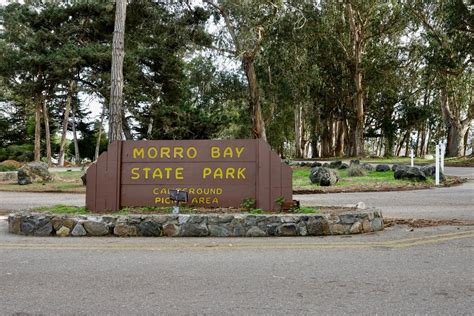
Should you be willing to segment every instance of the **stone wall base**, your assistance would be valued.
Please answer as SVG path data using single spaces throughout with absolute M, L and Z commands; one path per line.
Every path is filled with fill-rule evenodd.
M 305 214 L 297 215 L 293 214 L 283 215 L 222 214 L 190 215 L 131 215 L 127 216 L 105 215 L 74 216 L 70 215 L 56 215 L 33 213 L 22 213 L 10 214 L 8 218 L 9 232 L 15 234 L 39 236 L 59 236 L 63 237 L 72 236 L 110 236 L 131 237 L 135 236 L 154 237 L 257 237 L 280 236 L 314 236 L 356 234 L 383 230 L 384 224 L 381 212 L 376 210 L 367 210 L 335 215 Z

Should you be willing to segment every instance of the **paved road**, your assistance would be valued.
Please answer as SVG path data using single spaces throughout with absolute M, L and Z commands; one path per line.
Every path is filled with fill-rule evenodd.
M 426 190 L 405 191 L 399 192 L 353 193 L 320 194 L 306 195 L 295 195 L 294 198 L 300 200 L 303 205 L 353 205 L 362 200 L 367 206 L 381 208 L 385 217 L 440 219 L 451 219 L 474 220 L 474 180 L 470 181 L 462 185 L 448 188 L 437 188 Z M 38 206 L 54 205 L 59 204 L 82 206 L 86 203 L 84 194 L 32 193 L 0 192 L 0 210 L 20 210 Z M 466 177 L 472 177 L 474 168 L 446 168 L 448 174 Z
M 76 314 L 114 314 L 121 315 L 154 314 L 263 315 L 352 314 L 384 314 L 469 315 L 474 309 L 474 250 L 473 245 L 474 231 L 472 227 L 441 227 L 416 230 L 412 232 L 401 226 L 379 233 L 349 238 L 334 237 L 221 239 L 165 238 L 156 239 L 136 238 L 43 238 L 7 235 L 5 222 L 0 220 L 0 314 L 23 315 Z
M 362 200 L 367 206 L 381 209 L 385 217 L 410 218 L 439 219 L 451 219 L 474 220 L 474 182 L 472 180 L 459 186 L 444 188 L 436 188 L 424 190 L 405 191 L 397 192 L 355 193 L 316 194 L 302 195 L 294 195 L 295 199 L 300 200 L 303 205 L 319 205 L 324 206 L 349 205 L 353 205 Z

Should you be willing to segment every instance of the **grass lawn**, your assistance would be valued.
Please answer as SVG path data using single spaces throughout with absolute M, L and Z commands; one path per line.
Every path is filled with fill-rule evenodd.
M 211 214 L 241 213 L 246 214 L 266 214 L 270 213 L 274 214 L 280 212 L 266 212 L 260 209 L 251 209 L 247 210 L 241 209 L 232 209 L 218 208 L 214 209 L 202 208 L 195 208 L 188 206 L 180 206 L 180 214 Z M 85 207 L 69 206 L 58 204 L 58 205 L 43 207 L 38 207 L 31 210 L 35 212 L 66 215 L 83 215 L 92 214 Z M 172 207 L 133 207 L 131 208 L 124 208 L 117 212 L 112 215 L 127 215 L 138 214 L 142 215 L 151 214 L 172 214 Z M 328 212 L 331 208 L 321 209 L 318 207 L 312 207 L 302 206 L 298 209 L 289 210 L 282 212 L 286 214 L 317 214 L 321 212 Z
M 57 192 L 80 193 L 85 193 L 85 186 L 82 185 L 82 180 L 79 178 L 85 173 L 81 171 L 67 171 L 65 172 L 52 172 L 54 179 L 52 182 L 44 183 L 34 183 L 27 185 L 19 185 L 15 182 L 1 183 L 0 181 L 0 191 L 34 192 Z
M 340 177 L 340 179 L 336 185 L 332 187 L 322 187 L 317 184 L 312 184 L 309 179 L 309 176 L 311 168 L 302 167 L 293 169 L 293 189 L 296 191 L 312 190 L 328 192 L 353 190 L 357 191 L 371 190 L 384 189 L 388 187 L 399 188 L 407 187 L 411 188 L 431 186 L 434 182 L 431 178 L 424 182 L 416 182 L 408 180 L 398 180 L 394 179 L 394 171 L 388 171 L 384 172 L 368 171 L 367 176 L 355 177 L 349 177 L 347 169 L 337 171 Z
M 374 164 L 410 164 L 410 157 L 393 157 L 391 158 L 380 158 L 362 159 L 362 163 L 363 162 Z M 474 157 L 461 157 L 445 158 L 444 162 L 446 166 L 469 167 L 474 167 Z M 434 159 L 431 160 L 419 158 L 414 158 L 414 165 L 426 165 L 435 163 Z

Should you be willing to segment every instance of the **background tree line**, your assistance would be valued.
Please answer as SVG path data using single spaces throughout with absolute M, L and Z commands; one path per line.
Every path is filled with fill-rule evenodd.
M 463 0 L 437 1 L 350 1 L 256 0 L 250 1 L 208 0 L 170 4 L 162 1 L 131 0 L 126 4 L 123 70 L 123 96 L 119 113 L 122 136 L 127 139 L 265 138 L 282 156 L 305 157 L 361 156 L 369 154 L 390 156 L 408 153 L 407 148 L 413 147 L 418 156 L 430 153 L 437 141 L 447 141 L 447 156 L 466 156 L 474 115 L 472 59 L 473 45 L 473 7 Z M 0 7 L 0 159 L 58 159 L 61 165 L 66 157 L 95 159 L 106 146 L 108 137 L 104 133 L 109 117 L 112 47 L 116 7 L 113 3 L 100 1 L 58 2 L 27 1 Z M 95 122 L 87 120 L 91 96 L 102 103 L 101 115 Z M 66 138 L 67 132 L 73 136 L 70 143 Z

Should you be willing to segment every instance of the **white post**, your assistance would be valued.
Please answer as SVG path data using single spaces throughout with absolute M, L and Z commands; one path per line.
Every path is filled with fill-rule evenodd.
M 435 185 L 439 185 L 440 173 L 440 146 L 438 145 L 436 145 L 435 154 Z
M 412 147 L 410 150 L 411 166 L 412 167 L 414 167 L 414 152 Z
M 441 152 L 440 157 L 440 164 L 441 172 L 445 173 L 444 172 L 444 161 L 445 151 L 445 147 L 444 145 L 440 145 Z

